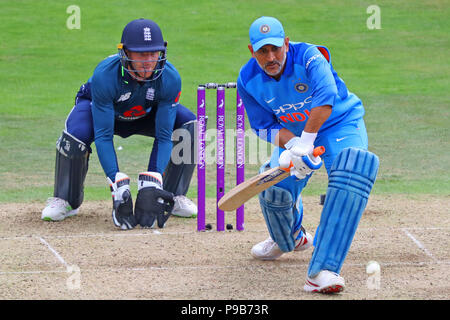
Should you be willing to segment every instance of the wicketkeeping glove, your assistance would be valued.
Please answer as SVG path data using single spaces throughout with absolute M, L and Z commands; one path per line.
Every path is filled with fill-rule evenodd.
M 162 178 L 160 174 L 156 172 L 145 172 L 139 174 L 138 183 L 138 193 L 135 205 L 135 213 L 137 222 L 144 228 L 154 228 L 156 223 L 159 228 L 163 228 L 166 222 L 171 215 L 174 205 L 174 194 L 162 189 Z
M 133 214 L 133 206 L 131 194 L 129 185 L 130 181 L 129 177 L 125 173 L 117 172 L 115 178 L 115 182 L 112 182 L 111 179 L 107 178 L 110 185 L 113 203 L 112 216 L 113 222 L 115 226 L 125 230 L 128 229 L 132 229 L 136 226 L 136 222 L 135 218 Z

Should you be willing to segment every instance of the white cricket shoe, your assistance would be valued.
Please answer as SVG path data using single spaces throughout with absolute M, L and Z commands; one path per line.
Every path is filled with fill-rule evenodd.
M 261 260 L 267 261 L 274 260 L 278 258 L 285 253 L 279 247 L 274 240 L 270 237 L 269 238 L 255 245 L 251 250 L 251 255 L 255 258 Z M 293 251 L 302 251 L 307 249 L 312 246 L 313 240 L 312 236 L 308 232 L 304 231 L 302 237 L 295 241 L 296 245 Z
M 47 204 L 45 208 L 44 208 L 42 212 L 41 219 L 47 221 L 61 221 L 68 217 L 75 215 L 78 213 L 79 208 L 73 210 L 71 206 L 70 206 L 68 202 L 60 198 L 52 197 L 47 200 Z
M 321 270 L 314 278 L 307 277 L 304 286 L 304 290 L 308 292 L 329 293 L 337 293 L 343 291 L 345 287 L 345 282 L 344 278 L 335 273 L 328 270 Z
M 189 199 L 183 195 L 179 195 L 174 197 L 174 207 L 172 211 L 172 215 L 191 218 L 192 217 L 196 217 L 197 215 L 198 210 L 196 205 Z

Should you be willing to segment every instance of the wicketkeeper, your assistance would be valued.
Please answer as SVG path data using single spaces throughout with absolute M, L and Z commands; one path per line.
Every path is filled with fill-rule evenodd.
M 179 103 L 181 91 L 181 78 L 174 66 L 168 61 L 166 52 L 167 44 L 158 25 L 153 20 L 139 19 L 132 21 L 125 26 L 118 49 L 118 53 L 108 57 L 98 64 L 88 82 L 82 85 L 75 98 L 75 105 L 66 119 L 65 128 L 57 142 L 56 155 L 54 197 L 49 199 L 48 203 L 42 214 L 42 220 L 59 221 L 76 214 L 83 200 L 84 181 L 87 173 L 91 144 L 95 141 L 98 157 L 107 179 L 113 199 L 112 214 L 114 225 L 122 229 L 131 229 L 139 224 L 143 227 L 163 227 L 170 214 L 188 217 L 197 215 L 197 206 L 185 196 L 187 192 L 195 166 L 193 150 L 181 149 L 190 152 L 191 160 L 186 162 L 186 155 L 171 155 L 174 143 L 183 143 L 193 149 L 196 118 L 191 111 Z M 137 178 L 138 190 L 134 208 L 130 187 L 130 179 L 126 173 L 120 171 L 112 136 L 117 135 L 125 138 L 136 134 L 153 137 L 154 141 L 146 171 L 139 173 Z M 179 135 L 190 141 L 172 141 L 173 133 L 175 129 L 184 130 L 186 134 Z
M 271 237 L 254 246 L 251 251 L 254 257 L 261 260 L 273 260 L 288 252 L 304 250 L 314 245 L 314 250 L 309 266 L 304 290 L 311 292 L 339 292 L 345 288 L 344 279 L 339 275 L 376 177 L 379 163 L 377 156 L 368 151 L 368 139 L 363 118 L 364 108 L 360 99 L 349 91 L 332 66 L 330 52 L 326 47 L 300 42 L 291 42 L 285 35 L 282 24 L 273 17 L 262 17 L 253 22 L 249 30 L 251 59 L 242 67 L 238 80 L 238 90 L 245 106 L 251 127 L 259 137 L 277 145 L 270 160 L 260 170 L 281 166 L 287 168 L 292 164 L 291 176 L 259 194 L 260 205 Z M 322 157 L 328 174 L 329 182 L 320 222 L 314 238 L 302 227 L 303 209 L 301 194 L 313 172 L 321 167 L 303 159 L 318 146 L 325 146 L 325 152 Z

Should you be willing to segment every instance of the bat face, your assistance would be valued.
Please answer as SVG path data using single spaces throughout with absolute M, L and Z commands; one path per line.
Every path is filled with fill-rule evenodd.
M 247 180 L 233 188 L 220 199 L 218 203 L 218 209 L 225 211 L 234 211 L 251 198 L 270 187 L 290 176 L 290 168 L 293 166 L 292 161 L 288 168 L 276 167 L 259 174 Z M 318 157 L 324 153 L 326 149 L 322 146 L 320 146 L 315 148 L 311 156 Z
M 289 176 L 290 174 L 289 169 L 276 167 L 255 176 L 238 185 L 227 193 L 219 200 L 218 205 L 219 209 L 226 211 L 234 211 L 244 203 L 254 196 Z
M 259 180 L 257 181 L 256 185 L 258 186 L 260 185 L 269 183 L 275 180 L 278 182 L 280 180 L 276 179 L 280 177 L 279 176 L 287 173 L 287 171 L 282 169 L 278 167 L 279 168 L 273 168 L 277 170 L 269 170 L 266 175 L 265 173 L 260 174 L 261 176 Z

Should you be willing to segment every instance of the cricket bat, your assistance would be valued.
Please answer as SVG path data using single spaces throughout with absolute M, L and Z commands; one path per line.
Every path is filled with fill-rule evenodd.
M 276 167 L 259 174 L 243 182 L 236 186 L 224 195 L 218 202 L 218 209 L 225 211 L 234 211 L 254 196 L 290 176 L 290 170 L 293 165 L 292 162 L 288 168 Z M 315 158 L 321 155 L 326 151 L 322 145 L 314 149 L 312 154 Z

